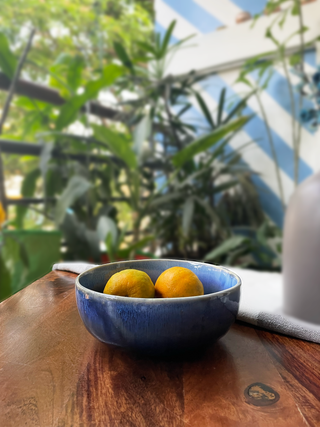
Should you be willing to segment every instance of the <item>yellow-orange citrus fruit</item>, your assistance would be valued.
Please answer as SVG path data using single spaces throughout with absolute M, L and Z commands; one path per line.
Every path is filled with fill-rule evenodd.
M 2 228 L 2 224 L 5 222 L 6 218 L 6 214 L 1 202 L 0 203 L 0 229 Z
M 155 289 L 156 297 L 170 298 L 179 297 L 187 297 L 192 296 L 203 295 L 204 293 L 203 285 L 197 276 L 190 270 L 186 268 L 182 267 L 173 267 L 164 271 L 158 278 L 155 285 Z
M 154 285 L 151 279 L 148 274 L 142 271 L 134 269 L 126 269 L 112 275 L 108 281 L 104 289 L 103 293 L 107 294 L 114 295 L 137 298 L 153 298 L 155 295 L 155 290 Z

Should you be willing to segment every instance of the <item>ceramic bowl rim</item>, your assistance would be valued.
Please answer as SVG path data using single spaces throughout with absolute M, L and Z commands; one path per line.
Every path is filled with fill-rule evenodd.
M 208 264 L 202 262 L 196 261 L 169 259 L 145 259 L 141 260 L 134 260 L 120 261 L 112 263 L 104 264 L 93 267 L 81 273 L 76 279 L 76 289 L 90 296 L 102 298 L 106 300 L 117 301 L 124 303 L 134 303 L 161 304 L 167 304 L 181 302 L 185 303 L 197 300 L 205 300 L 220 297 L 234 292 L 240 288 L 242 283 L 241 279 L 237 274 L 225 267 Z M 233 276 L 237 281 L 235 285 L 229 288 L 219 291 L 207 294 L 195 296 L 187 297 L 161 298 L 136 298 L 105 294 L 104 293 L 89 289 L 80 284 L 80 278 L 89 272 L 114 264 L 128 264 L 133 262 L 137 264 L 141 263 L 156 262 L 158 261 L 170 261 L 189 264 L 191 263 L 211 266 L 219 270 L 221 270 Z

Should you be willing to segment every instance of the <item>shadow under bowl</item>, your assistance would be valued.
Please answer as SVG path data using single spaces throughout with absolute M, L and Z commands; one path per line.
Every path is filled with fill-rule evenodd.
M 89 332 L 100 341 L 127 350 L 132 350 L 144 353 L 164 354 L 204 349 L 223 336 L 229 329 L 236 318 L 239 306 L 241 279 L 234 273 L 223 267 L 192 261 L 159 259 L 155 260 L 137 260 L 117 262 L 95 267 L 79 275 L 76 280 L 76 299 L 79 313 L 84 324 Z M 151 278 L 154 284 L 162 272 L 174 266 L 178 266 L 188 268 L 196 274 L 204 286 L 204 295 L 191 297 L 177 298 L 132 298 L 103 294 L 103 290 L 106 283 L 113 274 L 122 270 L 132 268 L 146 272 Z

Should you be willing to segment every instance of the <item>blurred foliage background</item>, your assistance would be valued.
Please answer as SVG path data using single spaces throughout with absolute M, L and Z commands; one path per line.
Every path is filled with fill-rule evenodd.
M 14 3 L 5 0 L 0 23 L 0 67 L 4 77 L 11 80 L 32 28 L 37 29 L 20 77 L 58 91 L 65 102 L 60 106 L 15 93 L 3 129 L 1 139 L 33 143 L 40 147 L 39 156 L 3 154 L 3 170 L 7 183 L 14 177 L 21 176 L 20 197 L 42 197 L 42 205 L 22 204 L 9 206 L 5 219 L 2 208 L 2 228 L 0 244 L 1 299 L 30 283 L 30 269 L 38 264 L 30 257 L 37 251 L 46 252 L 46 246 L 57 245 L 56 232 L 61 232 L 59 259 L 92 261 L 98 263 L 146 255 L 194 259 L 268 269 L 278 269 L 280 265 L 281 242 L 278 231 L 265 217 L 250 177 L 254 172 L 242 163 L 241 152 L 246 146 L 231 154 L 226 149 L 229 141 L 251 118 L 242 114 L 248 98 L 254 94 L 254 90 L 238 104 L 228 100 L 223 89 L 217 111 L 210 111 L 196 85 L 209 76 L 192 73 L 177 77 L 165 75 L 166 65 L 176 50 L 189 40 L 171 43 L 174 21 L 163 37 L 153 32 L 153 9 L 150 1 L 40 1 L 25 0 Z M 28 245 L 27 239 L 21 237 L 26 230 L 41 230 L 44 234 L 44 242 Z M 192 113 L 195 102 L 202 112 L 207 124 L 199 126 Z M 95 113 L 94 106 L 109 107 L 109 113 L 102 117 Z M 26 277 L 25 282 L 17 284 L 15 264 L 19 261 L 20 275 Z M 5 103 L 8 93 L 0 91 L 1 103 Z M 59 260 L 48 257 L 48 266 Z

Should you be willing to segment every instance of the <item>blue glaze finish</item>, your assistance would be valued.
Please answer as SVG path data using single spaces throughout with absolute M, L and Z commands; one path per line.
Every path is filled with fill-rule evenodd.
M 180 351 L 205 347 L 218 339 L 226 333 L 234 321 L 238 312 L 241 280 L 237 275 L 224 268 L 198 262 L 174 260 L 138 260 L 113 263 L 96 267 L 81 274 L 76 281 L 76 297 L 79 313 L 88 331 L 100 341 L 124 348 L 146 352 L 164 353 L 170 351 Z M 204 285 L 205 295 L 195 297 L 162 299 L 158 298 L 148 299 L 122 297 L 102 294 L 106 282 L 113 274 L 124 269 L 133 268 L 147 272 L 154 283 L 160 274 L 165 270 L 174 266 L 180 266 L 188 268 L 196 274 Z

